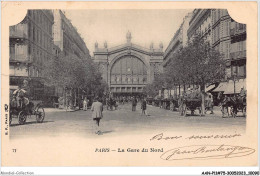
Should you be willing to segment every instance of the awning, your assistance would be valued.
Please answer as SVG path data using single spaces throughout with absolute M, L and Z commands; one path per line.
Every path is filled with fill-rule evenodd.
M 211 92 L 224 92 L 226 90 L 227 86 L 228 83 L 226 82 L 221 82 L 216 89 L 215 89 Z
M 208 86 L 205 90 L 205 92 L 207 92 L 213 89 L 214 87 L 215 89 L 215 84 Z
M 240 93 L 241 89 L 241 88 L 245 88 L 243 89 L 246 90 L 246 81 L 245 79 L 242 79 L 235 81 L 235 87 L 234 85 L 234 81 L 230 81 L 229 80 L 228 85 L 225 91 L 224 90 L 224 94 L 234 94 L 234 92 L 236 93 Z

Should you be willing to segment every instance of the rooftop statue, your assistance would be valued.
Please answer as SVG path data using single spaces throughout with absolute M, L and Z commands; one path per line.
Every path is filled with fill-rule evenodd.
M 104 44 L 104 48 L 107 48 L 107 42 L 105 40 Z
M 129 44 L 131 41 L 131 37 L 132 39 L 131 32 L 128 31 L 126 35 L 127 41 Z
M 150 45 L 150 49 L 153 50 L 153 41 Z
M 98 48 L 98 42 L 95 42 L 95 48 Z
M 163 48 L 163 44 L 164 43 L 160 42 L 159 46 L 162 50 Z

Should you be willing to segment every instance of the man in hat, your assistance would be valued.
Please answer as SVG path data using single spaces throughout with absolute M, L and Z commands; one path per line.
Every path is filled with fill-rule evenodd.
M 146 117 L 147 115 L 147 105 L 146 98 L 143 98 L 142 102 L 141 103 L 142 114 L 140 115 L 143 115 L 143 113 Z
M 99 135 L 103 134 L 102 133 L 100 130 L 100 121 L 103 117 L 103 104 L 101 103 L 101 99 L 97 98 L 93 101 L 95 102 L 93 103 L 91 108 L 93 121 L 95 122 L 94 127 L 95 125 L 95 133 Z
M 83 101 L 83 110 L 86 111 L 87 111 L 87 106 L 89 101 L 86 96 Z
M 132 111 L 136 111 L 137 101 L 136 97 L 133 97 L 132 102 Z
M 26 92 L 23 88 L 22 90 L 22 85 L 18 85 L 18 89 L 16 89 L 13 93 L 13 95 L 16 99 L 17 103 L 17 107 L 23 108 L 21 107 L 24 105 L 23 101 L 24 103 L 24 99 Z
M 213 109 L 213 97 L 211 93 L 209 92 L 207 92 L 206 95 L 205 100 L 207 109 L 211 111 L 210 115 L 211 114 L 214 114 Z M 206 110 L 205 113 L 206 115 Z

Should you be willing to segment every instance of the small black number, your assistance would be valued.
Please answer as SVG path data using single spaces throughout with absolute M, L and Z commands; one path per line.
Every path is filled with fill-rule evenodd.
M 12 150 L 15 154 L 17 150 L 16 149 L 12 149 Z

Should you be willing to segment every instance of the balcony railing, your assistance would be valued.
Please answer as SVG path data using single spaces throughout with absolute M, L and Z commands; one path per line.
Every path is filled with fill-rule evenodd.
M 10 29 L 10 37 L 15 38 L 28 38 L 28 29 L 26 24 L 18 24 L 14 26 L 11 26 Z
M 246 57 L 246 50 L 242 51 L 239 51 L 230 53 L 230 57 L 232 60 L 236 60 L 237 59 Z
M 230 29 L 230 35 L 237 35 L 242 33 L 246 31 L 246 28 L 240 28 L 242 29 L 237 28 L 234 28 Z

